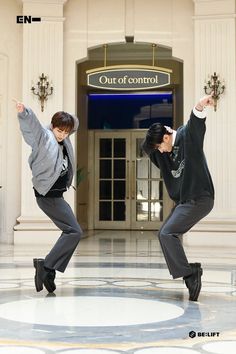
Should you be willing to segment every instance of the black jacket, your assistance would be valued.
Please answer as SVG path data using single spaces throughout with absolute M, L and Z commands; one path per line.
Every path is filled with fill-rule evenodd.
M 189 120 L 187 124 L 178 128 L 175 141 L 172 152 L 167 152 L 161 153 L 157 150 L 152 151 L 149 156 L 151 160 L 160 170 L 168 192 L 171 199 L 178 203 L 184 202 L 192 199 L 196 199 L 202 196 L 209 196 L 214 198 L 214 188 L 210 173 L 208 168 L 203 149 L 203 142 L 206 129 L 205 120 L 197 117 L 192 112 Z

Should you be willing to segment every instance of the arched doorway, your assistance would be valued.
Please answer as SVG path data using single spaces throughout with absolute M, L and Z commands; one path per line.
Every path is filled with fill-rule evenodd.
M 183 62 L 172 57 L 171 48 L 160 46 L 155 47 L 155 52 L 151 43 L 114 43 L 105 47 L 101 46 L 89 49 L 88 56 L 84 61 L 77 63 L 77 112 L 80 119 L 80 130 L 78 135 L 77 150 L 80 183 L 78 187 L 77 198 L 77 205 L 78 217 L 83 227 L 91 229 L 158 229 L 169 212 L 172 204 L 168 197 L 164 187 L 162 177 L 159 172 L 141 152 L 140 147 L 147 128 L 156 121 L 160 121 L 175 128 L 182 124 L 183 120 Z M 152 65 L 150 64 L 172 71 L 170 83 L 164 87 L 136 91 L 132 90 L 116 91 L 102 88 L 92 87 L 87 84 L 87 76 L 86 71 L 104 66 L 139 65 Z

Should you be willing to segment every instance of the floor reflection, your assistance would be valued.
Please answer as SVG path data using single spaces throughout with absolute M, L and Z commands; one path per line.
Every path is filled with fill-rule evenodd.
M 44 290 L 37 294 L 34 289 L 32 257 L 41 257 L 47 252 L 48 246 L 37 247 L 0 245 L 0 353 L 9 354 L 111 354 L 118 353 L 141 354 L 184 354 L 209 353 L 228 354 L 235 353 L 236 343 L 236 287 L 233 281 L 235 272 L 236 251 L 229 249 L 186 248 L 189 260 L 202 262 L 204 271 L 202 291 L 197 303 L 189 302 L 187 289 L 181 280 L 171 280 L 154 232 L 106 231 L 91 232 L 82 241 L 65 274 L 56 274 L 57 289 L 55 294 L 49 294 Z

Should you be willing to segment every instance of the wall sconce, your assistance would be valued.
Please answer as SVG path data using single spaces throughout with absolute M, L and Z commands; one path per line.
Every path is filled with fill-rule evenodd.
M 214 111 L 218 110 L 217 109 L 217 101 L 219 100 L 220 96 L 224 91 L 225 87 L 224 82 L 220 82 L 219 78 L 215 71 L 214 73 L 208 81 L 206 81 L 204 88 L 206 94 L 208 95 L 212 93 L 213 92 L 212 96 L 214 104 Z
M 44 74 L 45 73 L 42 73 L 37 84 L 37 90 L 33 85 L 31 89 L 34 95 L 37 95 L 40 101 L 41 105 L 41 110 L 43 113 L 44 109 L 44 103 L 47 99 L 47 97 L 53 93 L 53 88 L 51 84 L 49 88 L 49 82 L 46 75 L 45 77 Z

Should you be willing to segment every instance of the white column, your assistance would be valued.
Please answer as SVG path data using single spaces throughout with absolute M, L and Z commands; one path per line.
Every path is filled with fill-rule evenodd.
M 63 10 L 63 6 L 66 0 L 42 0 L 39 2 L 36 0 L 22 0 L 23 4 L 23 15 L 41 17 L 41 22 L 35 22 L 23 24 L 23 70 L 22 74 L 23 88 L 22 100 L 26 106 L 30 106 L 44 125 L 49 124 L 52 116 L 55 112 L 63 109 Z M 17 220 L 18 224 L 14 227 L 14 243 L 52 243 L 58 236 L 58 230 L 54 225 L 41 211 L 37 206 L 32 188 L 31 173 L 28 163 L 28 158 L 31 148 L 25 144 L 22 138 L 22 154 L 21 209 L 21 215 Z M 40 103 L 37 96 L 32 96 L 31 87 L 37 83 L 39 76 L 43 73 L 47 75 L 54 88 L 53 96 L 49 96 L 44 108 L 44 112 L 41 112 Z
M 6 173 L 4 173 L 7 169 L 7 159 L 5 158 L 6 154 L 6 134 L 2 133 L 7 131 L 7 123 L 5 117 L 7 116 L 6 111 L 7 113 L 7 108 L 6 104 L 7 100 L 7 94 L 5 84 L 8 78 L 8 57 L 0 52 L 0 67 L 1 75 L 2 79 L 0 83 L 0 130 L 2 134 L 0 141 L 0 238 L 1 242 L 6 240 L 4 236 L 6 233 L 6 210 L 4 200 L 6 200 L 6 188 L 3 187 L 6 186 L 6 182 L 7 178 Z
M 217 112 L 212 109 L 208 109 L 207 120 L 207 129 L 205 141 L 205 150 L 210 170 L 213 178 L 215 189 L 215 206 L 212 212 L 189 233 L 188 242 L 199 244 L 212 244 L 212 238 L 205 236 L 214 234 L 214 242 L 221 244 L 236 244 L 236 187 L 235 180 L 236 166 L 235 162 L 236 142 L 235 136 L 236 120 L 235 88 L 236 77 L 235 66 L 236 62 L 235 53 L 236 40 L 235 31 L 235 0 L 219 0 L 215 1 L 211 0 L 195 0 L 195 14 L 194 18 L 195 38 L 195 86 L 196 100 L 204 93 L 203 88 L 205 79 L 206 79 L 215 72 L 220 75 L 220 79 L 224 79 L 226 88 L 218 103 Z

